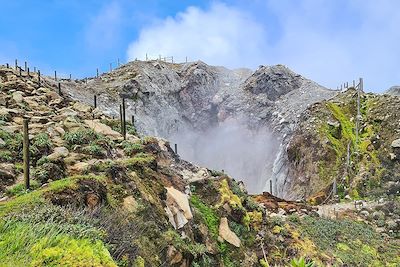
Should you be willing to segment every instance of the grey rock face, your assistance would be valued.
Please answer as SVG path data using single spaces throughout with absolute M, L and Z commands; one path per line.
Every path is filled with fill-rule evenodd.
M 388 89 L 385 93 L 386 94 L 398 96 L 400 96 L 400 86 L 392 86 L 392 87 Z
M 174 64 L 156 61 L 133 61 L 97 78 L 91 78 L 86 81 L 62 81 L 62 87 L 66 93 L 73 98 L 91 105 L 93 104 L 93 95 L 97 94 L 97 108 L 107 114 L 119 118 L 119 107 L 122 97 L 126 98 L 126 112 L 128 121 L 134 115 L 136 129 L 141 133 L 160 136 L 179 144 L 181 156 L 185 159 L 207 164 L 214 163 L 211 167 L 225 169 L 230 175 L 245 182 L 251 193 L 269 191 L 269 180 L 273 181 L 275 194 L 285 197 L 285 185 L 288 179 L 286 147 L 301 114 L 309 105 L 334 96 L 338 92 L 329 90 L 293 72 L 283 65 L 269 66 L 262 66 L 254 72 L 247 69 L 230 70 L 222 67 L 209 66 L 201 61 L 183 64 Z M 45 79 L 48 84 L 55 83 L 50 79 Z M 222 137 L 216 141 L 216 135 Z

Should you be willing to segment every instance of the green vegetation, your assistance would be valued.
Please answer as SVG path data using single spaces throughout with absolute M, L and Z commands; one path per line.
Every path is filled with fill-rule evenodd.
M 11 134 L 3 130 L 0 130 L 0 139 L 4 140 L 4 145 L 0 145 L 0 161 L 11 162 L 16 162 L 22 160 L 22 150 L 23 138 L 22 134 L 19 133 Z
M 19 183 L 6 190 L 6 194 L 9 196 L 19 196 L 21 195 L 29 192 L 29 190 L 26 190 L 25 185 L 24 183 Z M 41 185 L 35 180 L 31 180 L 30 183 L 31 190 L 36 190 Z
M 400 263 L 400 257 L 398 254 L 400 247 L 399 241 L 385 241 L 380 236 L 373 228 L 365 224 L 347 220 L 334 220 L 307 216 L 302 219 L 300 223 L 295 224 L 301 229 L 303 234 L 303 239 L 308 238 L 315 244 L 318 250 L 318 254 L 325 252 L 331 253 L 336 259 L 350 266 L 381 266 L 386 263 L 389 266 L 395 266 Z
M 191 242 L 187 239 L 182 239 L 182 238 L 176 231 L 172 230 L 169 230 L 164 233 L 164 239 L 171 244 L 180 251 L 184 253 L 188 253 L 192 255 L 196 258 L 197 258 L 203 255 L 207 252 L 207 247 L 203 244 L 198 243 L 194 242 Z
M 190 202 L 196 209 L 200 214 L 202 219 L 207 226 L 212 236 L 212 237 L 216 239 L 218 237 L 218 233 L 219 223 L 220 220 L 216 212 L 201 201 L 199 197 L 195 195 L 191 195 Z
M 311 261 L 312 262 L 308 262 L 303 258 L 299 258 L 301 259 L 292 259 L 290 263 L 291 267 L 313 267 L 314 265 L 315 264 Z
M 40 204 L 45 203 L 44 194 L 49 193 L 55 194 L 67 188 L 77 189 L 79 181 L 86 180 L 91 180 L 102 181 L 106 178 L 102 176 L 84 175 L 82 176 L 73 176 L 63 179 L 59 180 L 49 183 L 47 187 L 41 188 L 37 190 L 27 192 L 26 194 L 22 194 L 6 202 L 0 202 L 0 218 L 12 212 L 17 212 L 24 208 L 29 207 L 33 207 Z
M 143 151 L 144 146 L 142 144 L 138 143 L 134 143 L 127 141 L 123 141 L 122 144 L 123 149 L 126 155 L 131 156 L 133 156 L 138 153 Z
M 90 129 L 81 128 L 72 132 L 66 132 L 63 137 L 64 139 L 70 147 L 77 145 L 89 144 L 91 142 L 96 140 L 100 137 L 97 133 Z
M 8 266 L 116 266 L 111 257 L 107 249 L 102 242 L 103 234 L 90 223 L 94 221 L 83 215 L 80 211 L 63 208 L 47 204 L 30 209 L 26 208 L 20 213 L 15 212 L 11 214 L 4 220 L 0 220 L 0 259 L 0 263 L 13 263 Z
M 47 133 L 39 133 L 39 134 L 35 136 L 31 142 L 30 149 L 30 154 L 34 165 L 40 158 L 49 154 L 53 146 L 53 145 Z
M 143 152 L 136 154 L 133 158 L 129 158 L 122 161 L 123 165 L 127 168 L 133 170 L 140 168 L 149 167 L 156 165 L 155 157 L 150 154 L 144 153 Z

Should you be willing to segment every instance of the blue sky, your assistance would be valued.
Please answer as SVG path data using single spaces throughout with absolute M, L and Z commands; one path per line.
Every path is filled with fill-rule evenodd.
M 191 60 L 202 60 L 209 64 L 226 66 L 230 68 L 247 67 L 254 69 L 261 65 L 284 64 L 299 73 L 325 86 L 334 88 L 342 82 L 364 77 L 367 90 L 380 92 L 400 82 L 399 64 L 400 60 L 400 32 L 397 27 L 400 23 L 400 1 L 390 0 L 277 0 L 195 1 L 119 0 L 109 1 L 95 0 L 77 1 L 46 0 L 40 1 L 0 0 L 1 11 L 0 22 L 0 62 L 12 62 L 17 58 L 50 74 L 54 70 L 65 75 L 71 73 L 75 77 L 94 75 L 97 67 L 106 72 L 111 62 L 131 60 L 135 58 L 143 59 L 146 53 L 151 57 L 174 56 L 176 60 L 183 61 L 186 56 Z

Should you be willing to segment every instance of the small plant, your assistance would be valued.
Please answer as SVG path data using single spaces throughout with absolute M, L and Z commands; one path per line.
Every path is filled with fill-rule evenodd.
M 93 156 L 95 156 L 99 157 L 104 156 L 104 149 L 99 145 L 94 142 L 91 142 L 88 146 L 84 147 L 83 152 L 89 154 Z
M 291 260 L 290 265 L 292 267 L 312 267 L 314 266 L 314 262 L 310 261 L 306 261 L 303 257 L 299 259 L 295 259 L 295 258 Z
M 6 150 L 4 151 L 5 150 L 1 151 L 0 152 L 0 162 L 9 162 L 13 160 L 13 157 L 11 152 Z
M 127 141 L 125 141 L 121 144 L 126 155 L 131 156 L 132 156 L 138 153 L 143 151 L 144 146 L 142 144 L 138 143 L 134 143 Z
M 99 138 L 99 135 L 91 129 L 86 129 L 82 128 L 72 132 L 66 132 L 63 137 L 66 142 L 67 142 L 69 146 L 78 145 L 88 144 L 93 141 Z

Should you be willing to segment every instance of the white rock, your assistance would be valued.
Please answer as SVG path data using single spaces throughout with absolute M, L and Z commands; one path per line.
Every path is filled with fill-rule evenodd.
M 169 220 L 175 229 L 179 229 L 183 227 L 188 221 L 193 218 L 188 199 L 187 195 L 172 187 L 166 187 L 167 192 L 166 205 L 165 210 L 169 218 Z
M 233 233 L 229 227 L 227 217 L 223 217 L 220 222 L 219 229 L 219 235 L 222 239 L 235 246 L 236 247 L 240 247 L 241 243 L 240 239 L 237 236 L 234 232 Z

